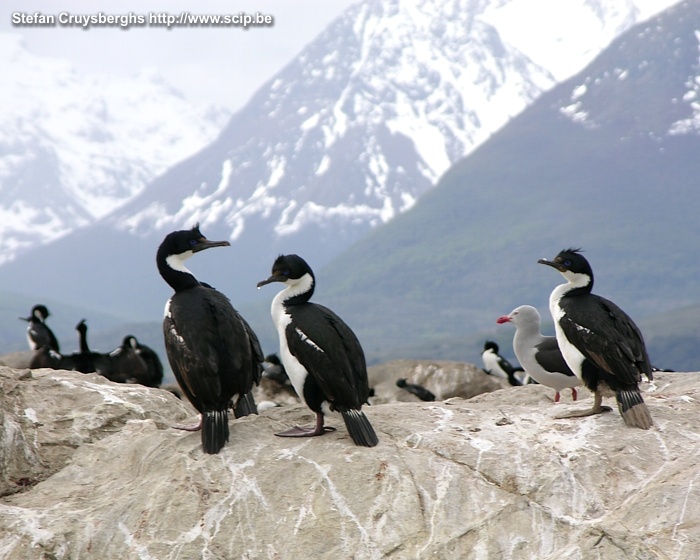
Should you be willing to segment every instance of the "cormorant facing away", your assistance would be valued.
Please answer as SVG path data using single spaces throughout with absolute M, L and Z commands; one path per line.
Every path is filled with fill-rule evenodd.
M 122 340 L 122 345 L 117 348 L 108 354 L 108 356 L 113 376 L 117 376 L 125 382 L 132 383 L 145 384 L 146 378 L 148 374 L 148 367 L 146 363 L 139 355 L 136 348 L 136 339 L 132 336 L 128 335 Z
M 311 428 L 296 427 L 276 435 L 287 437 L 319 436 L 333 429 L 324 426 L 324 415 L 332 411 L 340 413 L 355 444 L 370 447 L 377 445 L 378 439 L 375 432 L 361 408 L 370 395 L 365 358 L 362 348 L 356 336 L 341 318 L 328 308 L 310 302 L 315 286 L 315 277 L 309 265 L 298 255 L 282 255 L 275 260 L 270 277 L 258 283 L 258 287 L 274 282 L 282 282 L 287 286 L 276 295 L 272 302 L 271 313 L 280 341 L 280 356 L 289 377 L 298 395 L 316 415 L 316 425 Z
M 528 305 L 516 307 L 509 315 L 497 318 L 497 324 L 512 323 L 516 328 L 513 343 L 513 347 L 516 357 L 525 370 L 536 382 L 555 389 L 555 403 L 560 401 L 560 391 L 566 388 L 570 388 L 572 393 L 572 400 L 577 400 L 576 387 L 582 383 L 567 365 L 562 355 L 555 336 L 543 336 L 540 331 L 541 320 L 540 315 L 536 308 Z
M 136 355 L 144 362 L 146 368 L 142 376 L 135 376 L 136 381 L 142 385 L 157 388 L 162 383 L 163 375 L 163 366 L 156 352 L 146 345 L 142 344 L 132 335 L 128 335 L 124 337 L 121 348 L 125 349 L 131 348 Z
M 558 344 L 567 363 L 572 370 L 594 394 L 595 400 L 591 410 L 572 413 L 563 417 L 575 417 L 595 414 L 611 409 L 601 406 L 602 396 L 610 391 L 614 392 L 620 413 L 627 425 L 647 429 L 653 424 L 652 419 L 638 387 L 642 374 L 652 380 L 652 370 L 641 332 L 629 316 L 614 303 L 602 297 L 592 294 L 594 280 L 592 268 L 579 249 L 568 249 L 560 252 L 554 260 L 540 259 L 539 263 L 555 268 L 563 275 L 567 282 L 556 287 L 550 295 L 549 306 L 554 320 Z
M 52 330 L 46 325 L 45 321 L 51 315 L 45 305 L 39 304 L 33 307 L 29 317 L 20 317 L 20 319 L 28 322 L 27 331 L 27 338 L 29 346 L 31 350 L 37 350 L 43 347 L 47 347 L 57 353 L 60 353 L 59 344 Z
M 263 357 L 257 337 L 246 322 L 233 307 L 227 297 L 213 288 L 203 286 L 185 266 L 185 261 L 197 252 L 214 247 L 230 246 L 229 241 L 211 241 L 205 238 L 197 225 L 191 229 L 173 232 L 165 237 L 157 252 L 157 267 L 162 277 L 175 292 L 165 305 L 163 328 L 167 357 L 183 394 L 202 415 L 199 425 L 181 428 L 193 431 L 201 429 L 203 450 L 210 454 L 218 453 L 229 437 L 228 408 L 231 401 L 235 402 L 234 414 L 238 417 L 256 412 L 251 391 L 254 383 L 259 383 Z

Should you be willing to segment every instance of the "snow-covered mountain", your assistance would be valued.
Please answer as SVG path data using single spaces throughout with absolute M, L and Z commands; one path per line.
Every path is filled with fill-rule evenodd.
M 469 156 L 456 164 L 412 209 L 353 245 L 319 271 L 318 301 L 327 302 L 352 326 L 374 359 L 440 356 L 444 359 L 478 358 L 485 339 L 492 338 L 508 348 L 514 332 L 497 327 L 495 318 L 525 303 L 536 306 L 542 315 L 544 331 L 552 332 L 548 303 L 551 290 L 562 281 L 561 276 L 542 269 L 537 260 L 571 246 L 582 247 L 595 272 L 595 292 L 616 302 L 637 321 L 667 312 L 665 325 L 655 320 L 655 332 L 643 330 L 654 363 L 673 368 L 697 368 L 699 322 L 697 318 L 699 261 L 691 257 L 700 244 L 697 211 L 700 206 L 700 119 L 700 0 L 686 0 L 621 35 L 584 70 L 547 92 Z M 265 345 L 276 333 L 264 339 L 266 323 L 252 323 Z M 694 319 L 684 324 L 684 314 Z
M 218 142 L 220 160 L 194 177 L 181 178 L 180 199 L 152 189 L 139 208 L 132 206 L 113 221 L 132 233 L 175 228 L 194 221 L 227 224 L 230 239 L 237 240 L 251 223 L 264 219 L 278 241 L 309 228 L 333 232 L 333 253 L 341 239 L 350 240 L 407 209 L 457 160 L 468 154 L 544 91 L 583 68 L 620 33 L 673 1 L 595 0 L 432 0 L 412 1 L 386 0 L 354 5 L 257 94 Z
M 123 310 L 150 314 L 150 296 L 164 292 L 163 284 L 154 272 L 153 255 L 164 234 L 199 221 L 206 235 L 232 239 L 236 265 L 206 279 L 245 300 L 257 280 L 266 275 L 273 256 L 280 251 L 301 253 L 317 268 L 368 231 L 412 207 L 455 161 L 470 153 L 549 88 L 579 71 L 625 29 L 676 2 L 669 0 L 384 0 L 353 5 L 252 98 L 210 146 L 153 181 L 141 194 L 96 224 L 26 257 L 83 274 L 47 285 L 32 278 L 23 258 L 5 265 L 0 287 L 92 303 L 117 305 Z M 85 276 L 84 261 L 90 259 L 90 271 L 101 271 L 98 284 Z
M 143 72 L 131 79 L 116 78 L 106 74 L 86 75 L 79 73 L 67 61 L 36 56 L 26 50 L 18 34 L 0 33 L 0 197 L 0 262 L 8 261 L 24 250 L 49 241 L 101 218 L 142 191 L 153 178 L 211 142 L 225 125 L 230 115 L 221 109 L 196 105 L 186 100 L 154 73 Z

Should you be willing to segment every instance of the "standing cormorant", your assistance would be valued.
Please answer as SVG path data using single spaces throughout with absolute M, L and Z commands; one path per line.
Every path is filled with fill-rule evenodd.
M 56 353 L 60 353 L 59 344 L 54 334 L 45 322 L 50 315 L 49 311 L 45 305 L 39 304 L 33 307 L 29 317 L 20 317 L 20 319 L 28 322 L 27 331 L 27 340 L 31 350 L 37 350 L 43 347 L 47 347 Z
M 191 229 L 173 232 L 165 237 L 157 252 L 157 267 L 162 277 L 175 292 L 165 305 L 163 328 L 167 356 L 174 374 L 183 393 L 202 416 L 199 425 L 181 428 L 193 431 L 201 429 L 203 450 L 210 454 L 218 453 L 229 438 L 228 409 L 233 399 L 236 418 L 256 412 L 251 391 L 254 383 L 259 383 L 263 357 L 257 337 L 246 322 L 233 307 L 227 297 L 215 289 L 201 284 L 185 266 L 185 261 L 196 253 L 209 248 L 229 246 L 229 241 L 211 241 L 205 238 L 197 225 Z
M 333 429 L 324 426 L 324 415 L 334 411 L 340 413 L 355 444 L 370 447 L 377 445 L 379 439 L 360 407 L 366 403 L 370 393 L 364 354 L 357 337 L 341 318 L 328 308 L 309 301 L 313 294 L 315 286 L 315 277 L 309 265 L 298 255 L 282 255 L 275 260 L 270 277 L 258 283 L 258 287 L 274 282 L 282 282 L 287 286 L 276 295 L 272 302 L 271 313 L 280 341 L 280 357 L 287 373 L 298 395 L 316 415 L 316 425 L 311 428 L 296 427 L 276 435 L 287 437 L 319 436 Z
M 627 425 L 647 429 L 653 424 L 651 416 L 638 387 L 642 375 L 652 380 L 652 369 L 641 332 L 629 316 L 613 302 L 592 293 L 594 280 L 592 268 L 579 249 L 568 249 L 560 252 L 553 260 L 541 259 L 537 262 L 554 268 L 562 274 L 567 282 L 556 287 L 550 295 L 549 306 L 555 325 L 556 337 L 563 356 L 571 369 L 595 395 L 594 405 L 590 410 L 572 413 L 563 417 L 587 416 L 611 409 L 601 406 L 603 395 L 611 392 L 615 395 L 620 413 Z

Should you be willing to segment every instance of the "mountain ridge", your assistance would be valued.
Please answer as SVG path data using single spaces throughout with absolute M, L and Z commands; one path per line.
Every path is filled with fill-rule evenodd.
M 278 252 L 301 252 L 320 267 L 372 228 L 391 221 L 416 204 L 453 162 L 472 150 L 556 81 L 552 73 L 565 74 L 561 65 L 551 71 L 523 54 L 523 36 L 517 48 L 505 40 L 517 41 L 512 26 L 501 36 L 497 28 L 513 6 L 531 6 L 534 21 L 547 9 L 539 2 L 448 2 L 444 0 L 425 0 L 417 4 L 388 1 L 352 6 L 283 70 L 259 90 L 244 109 L 236 113 L 216 141 L 155 179 L 146 189 L 107 217 L 2 266 L 1 288 L 84 302 L 94 307 L 114 306 L 134 313 L 134 320 L 154 314 L 167 293 L 154 271 L 152 255 L 167 232 L 200 223 L 207 236 L 231 239 L 235 256 L 227 275 L 205 259 L 196 266 L 218 286 L 230 288 L 234 300 L 245 302 L 259 299 L 253 287 Z M 564 35 L 552 31 L 549 41 L 576 58 L 576 64 L 603 48 L 623 28 L 651 11 L 650 2 L 621 0 L 604 3 L 569 0 L 566 30 L 577 20 L 589 39 L 569 47 Z M 63 272 L 46 284 L 30 273 L 34 261 Z

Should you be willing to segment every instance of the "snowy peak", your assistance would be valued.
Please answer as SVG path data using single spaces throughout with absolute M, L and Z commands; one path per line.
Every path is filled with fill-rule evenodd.
M 383 1 L 353 5 L 268 84 L 261 89 L 220 138 L 217 150 L 221 157 L 206 173 L 187 179 L 188 187 L 179 190 L 183 202 L 174 205 L 157 195 L 113 220 L 120 228 L 135 233 L 182 226 L 197 219 L 227 224 L 231 240 L 236 240 L 262 220 L 278 242 L 306 231 L 333 231 L 335 248 L 405 211 L 440 178 L 453 163 L 468 154 L 555 83 L 578 72 L 622 31 L 673 2 L 669 1 L 503 0 L 497 2 L 468 0 Z M 212 214 L 197 205 L 198 200 L 215 209 Z M 206 191 L 208 195 L 192 194 L 192 188 Z
M 615 42 L 615 52 L 624 54 L 622 60 L 630 60 L 629 64 L 586 74 L 571 88 L 569 97 L 560 107 L 560 112 L 579 125 L 589 128 L 611 127 L 623 131 L 626 137 L 633 134 L 639 137 L 661 139 L 668 136 L 700 133 L 700 33 L 695 15 L 697 3 L 682 2 L 637 30 L 634 36 L 626 36 Z M 600 58 L 603 62 L 612 54 L 605 52 Z M 656 107 L 652 116 L 647 113 L 650 106 Z
M 106 75 L 82 75 L 66 61 L 36 56 L 27 51 L 18 35 L 3 32 L 0 36 L 0 108 L 0 191 L 3 195 L 0 204 L 0 246 L 4 259 L 10 258 L 21 248 L 48 241 L 102 217 L 137 194 L 154 178 L 182 159 L 194 153 L 213 140 L 224 125 L 229 115 L 223 110 L 196 106 L 186 100 L 154 73 L 144 72 L 129 80 Z
M 556 19 L 547 15 L 548 0 L 380 0 L 353 5 L 272 80 L 265 84 L 210 145 L 158 177 L 130 201 L 88 228 L 4 265 L 5 280 L 1 287 L 104 306 L 104 293 L 110 293 L 110 304 L 138 315 L 159 315 L 163 286 L 153 268 L 153 252 L 167 232 L 199 223 L 210 238 L 229 238 L 233 245 L 227 266 L 207 266 L 207 258 L 198 262 L 207 281 L 235 295 L 238 304 L 260 297 L 253 288 L 275 254 L 293 252 L 304 255 L 318 270 L 376 226 L 425 212 L 434 196 L 423 196 L 441 176 L 454 177 L 453 163 L 474 151 L 563 77 L 575 75 L 626 27 L 675 2 L 668 0 L 556 0 Z M 138 275 L 101 275 L 98 282 L 82 277 L 48 286 L 31 276 L 28 258 L 38 258 L 44 265 L 78 272 L 89 258 L 95 270 L 138 271 Z M 449 222 L 437 213 L 424 228 L 401 232 L 402 245 L 411 247 Z M 86 221 L 94 219 L 79 203 L 72 206 L 54 205 Z M 458 186 L 476 194 L 483 188 L 483 176 Z M 128 253 L 103 251 L 108 246 L 128 246 Z M 467 210 L 455 205 L 448 210 L 461 218 Z M 515 10 L 521 30 L 510 22 L 509 10 Z M 567 35 L 578 24 L 582 32 Z M 681 100 L 689 88 L 674 94 Z M 571 99 L 564 99 L 560 107 L 571 105 Z M 137 133 L 128 142 L 141 142 Z M 70 201 L 70 190 L 60 192 Z M 686 110 L 676 121 L 690 116 Z M 373 246 L 367 255 L 377 257 Z M 61 168 L 54 155 L 53 166 Z

